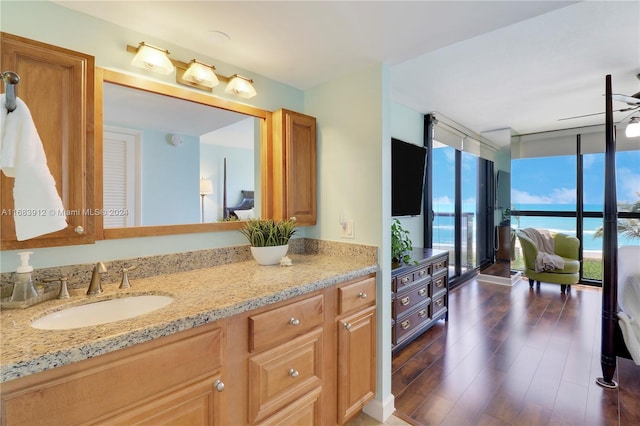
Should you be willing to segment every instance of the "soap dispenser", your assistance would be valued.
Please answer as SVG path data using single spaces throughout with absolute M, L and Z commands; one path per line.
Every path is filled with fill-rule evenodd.
M 33 267 L 29 263 L 29 256 L 34 252 L 29 251 L 17 253 L 21 260 L 21 265 L 17 268 L 16 275 L 17 277 L 11 298 L 11 301 L 16 302 L 20 302 L 29 300 L 38 296 L 38 294 L 33 283 L 32 276 Z

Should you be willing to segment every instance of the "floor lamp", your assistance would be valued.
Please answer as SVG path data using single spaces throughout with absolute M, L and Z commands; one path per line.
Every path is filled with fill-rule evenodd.
M 204 199 L 205 195 L 212 194 L 213 192 L 213 184 L 211 179 L 207 179 L 201 178 L 200 181 L 201 208 L 201 222 L 204 223 Z

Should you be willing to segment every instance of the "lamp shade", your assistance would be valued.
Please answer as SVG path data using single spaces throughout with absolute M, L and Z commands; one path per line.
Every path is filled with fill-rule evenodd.
M 141 42 L 138 48 L 137 52 L 132 61 L 132 65 L 157 72 L 161 74 L 167 75 L 174 71 L 174 67 L 168 56 L 168 51 L 151 46 Z
M 639 137 L 640 135 L 640 118 L 638 118 L 634 117 L 627 126 L 625 130 L 625 134 L 627 138 L 635 137 Z
M 201 178 L 200 181 L 200 195 L 212 194 L 213 192 L 213 184 L 211 179 L 207 179 Z
M 210 88 L 211 88 L 219 84 L 219 80 L 214 72 L 215 67 L 196 61 L 194 58 L 190 63 L 188 68 L 182 77 L 184 80 Z
M 226 87 L 225 92 L 234 94 L 248 99 L 253 97 L 257 94 L 255 89 L 253 86 L 253 80 L 235 74 L 231 78 Z

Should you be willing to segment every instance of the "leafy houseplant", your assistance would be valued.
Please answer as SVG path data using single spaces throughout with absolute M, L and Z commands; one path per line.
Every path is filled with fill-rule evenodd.
M 392 233 L 392 244 L 391 248 L 392 266 L 396 267 L 402 264 L 408 264 L 411 260 L 410 252 L 413 250 L 412 243 L 409 237 L 409 232 L 403 228 L 399 220 L 398 219 L 394 219 L 391 229 Z M 418 263 L 413 260 L 414 265 Z
M 281 221 L 276 221 L 269 219 L 255 219 L 247 221 L 245 225 L 240 231 L 248 240 L 251 246 L 250 249 L 253 256 L 260 265 L 274 265 L 280 263 L 281 259 L 287 254 L 289 240 L 295 232 L 295 218 Z
M 256 219 L 248 220 L 245 225 L 240 231 L 248 240 L 251 247 L 268 247 L 286 245 L 291 237 L 295 232 L 295 218 L 285 220 L 277 221 L 270 219 Z

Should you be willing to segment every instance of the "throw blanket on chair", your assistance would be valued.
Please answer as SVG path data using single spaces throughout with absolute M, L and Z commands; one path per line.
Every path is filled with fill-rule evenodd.
M 533 228 L 525 228 L 521 230 L 538 248 L 538 252 L 535 263 L 535 271 L 537 272 L 550 271 L 556 269 L 564 269 L 564 260 L 559 256 L 555 254 L 555 246 L 553 237 L 548 230 L 540 230 Z

